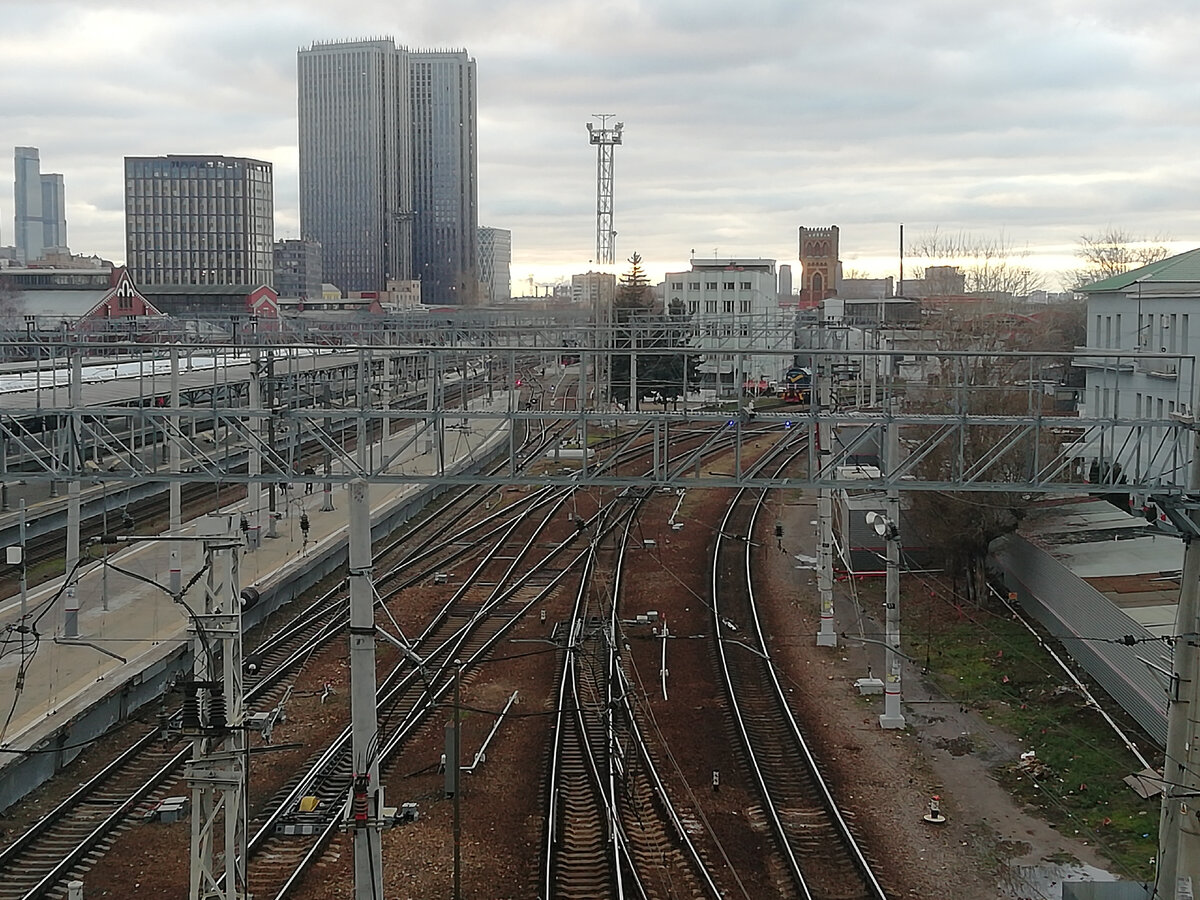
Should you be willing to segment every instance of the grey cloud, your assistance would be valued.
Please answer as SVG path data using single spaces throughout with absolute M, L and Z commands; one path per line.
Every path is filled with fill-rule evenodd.
M 639 0 L 600 4 L 578 0 L 444 0 L 436 4 L 374 0 L 337 8 L 324 2 L 209 3 L 193 12 L 149 0 L 95 4 L 61 1 L 11 11 L 0 41 L 0 94 L 6 106 L 0 145 L 39 145 L 47 169 L 65 173 L 69 201 L 81 205 L 70 239 L 77 249 L 120 248 L 121 156 L 184 151 L 240 154 L 267 147 L 295 155 L 295 49 L 314 40 L 389 34 L 410 47 L 462 46 L 477 57 L 479 73 L 481 222 L 513 229 L 516 258 L 585 265 L 594 245 L 595 157 L 583 127 L 592 113 L 613 112 L 628 125 L 616 162 L 617 254 L 636 247 L 649 259 L 686 259 L 686 248 L 714 241 L 749 252 L 793 257 L 796 225 L 841 223 L 847 255 L 893 255 L 895 222 L 985 231 L 1003 228 L 1022 244 L 1065 243 L 1110 221 L 1138 230 L 1200 235 L 1195 163 L 1200 61 L 1190 48 L 1191 25 L 1169 0 L 1144 0 L 1135 20 L 1118 0 L 1012 0 L 1005 4 L 922 0 L 893 5 L 864 0 L 819 5 L 815 0 Z M 294 161 L 276 159 L 277 220 L 281 231 L 297 229 Z M 0 191 L 0 228 L 11 221 L 11 197 Z

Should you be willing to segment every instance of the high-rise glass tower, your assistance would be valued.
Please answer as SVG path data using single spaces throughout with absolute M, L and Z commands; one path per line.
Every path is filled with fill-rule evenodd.
M 412 278 L 412 191 L 407 53 L 388 40 L 315 43 L 298 54 L 299 170 L 301 237 L 321 242 L 324 277 L 344 291 L 384 290 L 387 281 Z
M 482 301 L 491 304 L 505 303 L 511 299 L 511 230 L 482 226 L 478 228 L 478 244 L 481 288 L 483 292 Z
M 14 238 L 18 261 L 26 263 L 41 259 L 47 250 L 65 252 L 67 247 L 65 209 L 64 183 L 62 174 L 41 174 L 40 169 L 39 149 L 31 147 L 14 147 Z
M 388 40 L 318 42 L 298 53 L 301 236 L 322 243 L 325 278 L 344 290 L 384 290 L 389 280 L 421 279 L 422 298 L 429 303 L 473 304 L 478 293 L 475 63 L 464 51 L 413 53 Z
M 164 157 L 125 157 L 126 250 L 129 273 L 137 285 L 273 285 L 273 172 L 271 163 L 253 159 L 218 156 L 169 155 Z
M 425 301 L 467 305 L 476 302 L 479 282 L 478 250 L 475 62 L 463 51 L 416 53 L 410 55 L 414 163 L 413 167 L 415 219 L 414 255 Z

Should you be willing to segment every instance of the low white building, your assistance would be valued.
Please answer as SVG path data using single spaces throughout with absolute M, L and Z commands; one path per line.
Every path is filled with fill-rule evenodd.
M 662 300 L 667 311 L 682 304 L 693 326 L 694 344 L 705 356 L 699 367 L 702 389 L 715 390 L 718 397 L 734 396 L 748 382 L 778 382 L 793 360 L 786 354 L 767 355 L 764 350 L 788 351 L 793 349 L 793 336 L 789 327 L 794 313 L 781 311 L 778 300 L 776 261 L 771 259 L 692 259 L 690 271 L 666 273 Z
M 1195 361 L 1200 351 L 1200 248 L 1082 287 L 1087 297 L 1087 334 L 1086 357 L 1075 362 L 1088 370 L 1080 415 L 1118 420 L 1122 424 L 1121 438 L 1110 448 L 1085 448 L 1083 458 L 1119 463 L 1124 471 L 1166 476 L 1182 485 L 1186 480 L 1190 448 L 1177 446 L 1161 423 L 1176 413 L 1189 415 L 1194 411 L 1198 382 Z

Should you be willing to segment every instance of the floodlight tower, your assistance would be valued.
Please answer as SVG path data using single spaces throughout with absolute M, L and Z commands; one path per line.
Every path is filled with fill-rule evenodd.
M 592 117 L 601 121 L 598 129 L 591 123 L 586 123 L 590 138 L 590 143 L 597 146 L 597 211 L 596 262 L 600 265 L 611 265 L 615 263 L 614 252 L 615 232 L 613 228 L 613 172 L 614 146 L 622 143 L 623 123 L 617 122 L 613 128 L 607 128 L 607 122 L 615 114 L 597 114 Z

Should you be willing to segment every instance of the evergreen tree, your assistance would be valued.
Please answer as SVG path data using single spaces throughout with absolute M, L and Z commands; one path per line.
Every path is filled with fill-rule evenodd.
M 618 351 L 636 346 L 638 353 L 637 388 L 639 395 L 658 394 L 664 405 L 685 395 L 688 383 L 695 380 L 698 359 L 695 355 L 678 352 L 678 348 L 688 347 L 690 342 L 689 318 L 683 302 L 675 300 L 665 315 L 654 310 L 653 290 L 643 269 L 641 256 L 635 252 L 629 259 L 630 269 L 619 281 L 614 307 L 614 325 L 612 367 L 612 398 L 628 408 L 638 406 L 638 398 L 631 398 L 631 354 Z M 648 353 L 643 351 L 660 349 L 674 352 Z

